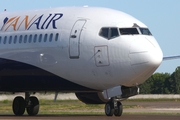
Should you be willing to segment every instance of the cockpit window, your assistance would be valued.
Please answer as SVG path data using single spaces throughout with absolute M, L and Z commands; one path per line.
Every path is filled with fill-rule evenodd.
M 99 35 L 109 40 L 115 38 L 119 36 L 119 33 L 118 28 L 112 27 L 113 28 L 109 27 L 107 28 L 101 28 Z
M 145 35 L 152 35 L 148 28 L 139 28 L 142 34 Z
M 139 34 L 138 30 L 136 29 L 138 28 L 120 28 L 120 34 L 123 35 L 130 35 Z
M 112 39 L 119 36 L 119 33 L 117 28 L 110 28 L 110 39 Z
M 103 37 L 108 39 L 109 37 L 109 28 L 102 28 L 100 31 L 99 35 Z

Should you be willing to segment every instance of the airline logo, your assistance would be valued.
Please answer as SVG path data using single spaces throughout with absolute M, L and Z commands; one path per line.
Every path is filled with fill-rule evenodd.
M 10 18 L 6 17 L 3 21 L 3 26 L 1 27 L 1 31 L 6 31 L 10 30 L 17 31 L 21 29 L 22 30 L 31 30 L 29 29 L 34 28 L 38 30 L 39 29 L 47 29 L 51 27 L 51 28 L 56 29 L 57 29 L 57 21 L 61 19 L 63 15 L 62 13 L 53 13 L 55 14 L 43 15 L 45 14 L 39 15 L 41 16 L 35 15 L 30 17 L 29 15 L 21 16 L 15 16 Z

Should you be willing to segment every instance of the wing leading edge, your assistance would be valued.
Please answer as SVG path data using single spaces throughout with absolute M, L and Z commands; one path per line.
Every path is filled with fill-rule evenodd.
M 169 56 L 163 57 L 163 61 L 176 59 L 180 59 L 180 55 L 176 55 L 174 56 Z

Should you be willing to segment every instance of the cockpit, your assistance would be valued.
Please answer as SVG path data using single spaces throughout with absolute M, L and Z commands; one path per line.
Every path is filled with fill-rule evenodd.
M 121 35 L 145 35 L 152 36 L 152 35 L 148 28 L 134 27 L 129 28 L 125 28 L 109 27 L 103 27 L 102 29 L 101 27 L 99 34 L 100 36 L 105 38 L 109 40 L 112 39 L 113 39 L 120 36 Z

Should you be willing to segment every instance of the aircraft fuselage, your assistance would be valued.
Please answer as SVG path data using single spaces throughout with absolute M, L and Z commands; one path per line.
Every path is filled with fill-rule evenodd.
M 60 8 L 21 12 L 2 12 L 0 18 L 1 23 L 0 40 L 0 91 L 52 91 L 56 90 L 65 91 L 100 91 L 120 85 L 129 87 L 138 85 L 142 83 L 155 71 L 162 61 L 162 52 L 154 37 L 149 33 L 148 27 L 138 20 L 122 12 L 114 10 L 102 8 L 90 8 L 71 7 L 67 8 Z

